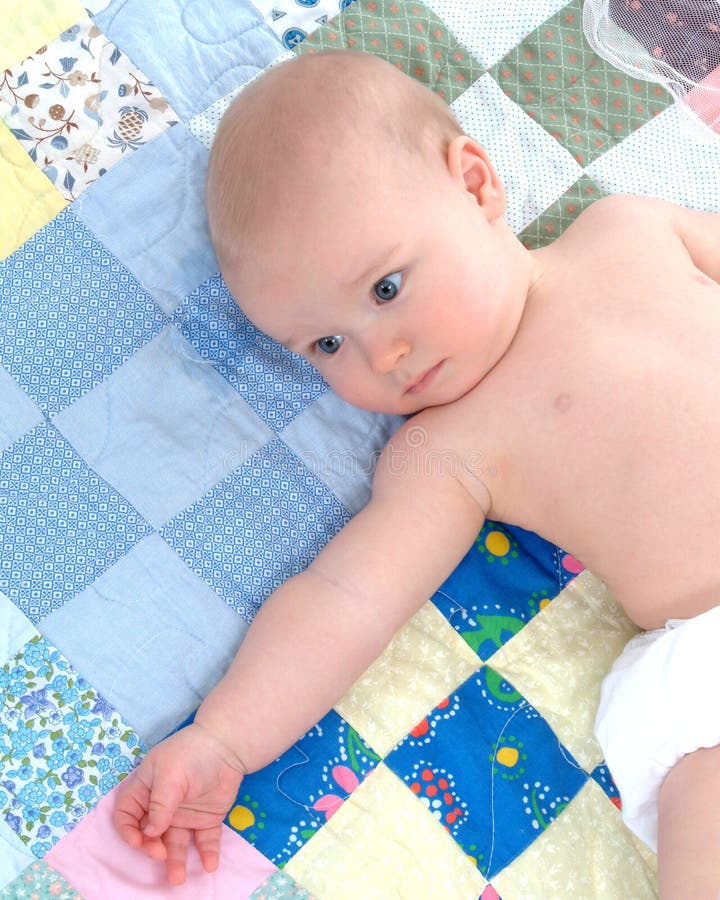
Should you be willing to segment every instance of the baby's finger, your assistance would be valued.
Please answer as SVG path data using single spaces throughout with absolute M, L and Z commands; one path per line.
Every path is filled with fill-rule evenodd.
M 219 850 L 222 827 L 222 823 L 220 825 L 200 831 L 195 831 L 194 836 L 195 844 L 201 859 L 204 870 L 210 873 L 217 870 L 219 863 Z
M 189 829 L 175 827 L 171 827 L 166 832 L 163 839 L 167 853 L 166 864 L 166 869 L 168 880 L 171 884 L 176 885 L 184 883 L 186 876 L 186 867 L 187 849 L 191 841 L 192 833 Z
M 153 784 L 147 808 L 147 823 L 142 831 L 147 838 L 154 838 L 163 835 L 169 828 L 174 814 L 184 797 L 184 790 L 176 781 L 158 776 Z
M 130 782 L 129 778 L 118 790 L 113 815 L 114 824 L 118 832 L 124 841 L 134 848 L 139 848 L 143 842 L 141 831 L 146 815 L 146 807 L 149 800 L 149 791 L 141 782 Z

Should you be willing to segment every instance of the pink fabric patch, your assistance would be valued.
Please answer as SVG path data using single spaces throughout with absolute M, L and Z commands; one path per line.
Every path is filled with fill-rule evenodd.
M 583 564 L 569 554 L 565 554 L 562 559 L 562 565 L 564 569 L 572 574 L 578 574 L 584 570 Z
M 715 131 L 720 132 L 720 66 L 711 72 L 685 95 L 685 100 L 690 108 L 694 111 L 699 118 Z
M 240 836 L 227 827 L 223 828 L 220 865 L 217 872 L 209 874 L 203 870 L 198 855 L 192 847 L 189 853 L 186 883 L 180 887 L 167 884 L 163 865 L 151 860 L 128 846 L 120 839 L 112 823 L 114 797 L 112 792 L 103 798 L 95 809 L 81 820 L 74 830 L 60 840 L 46 856 L 45 861 L 57 871 L 87 900 L 143 900 L 147 898 L 174 900 L 190 900 L 232 897 L 236 900 L 246 898 L 277 869 L 274 865 Z

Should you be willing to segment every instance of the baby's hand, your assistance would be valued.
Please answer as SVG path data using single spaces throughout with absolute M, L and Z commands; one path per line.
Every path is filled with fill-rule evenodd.
M 128 776 L 118 789 L 114 813 L 114 824 L 120 835 L 131 847 L 143 850 L 149 857 L 165 862 L 168 880 L 173 884 L 183 884 L 186 874 L 186 854 L 190 842 L 194 840 L 205 871 L 214 872 L 219 861 L 219 844 L 223 819 L 234 801 L 245 771 L 236 755 L 200 725 L 193 723 L 154 747 L 135 771 Z

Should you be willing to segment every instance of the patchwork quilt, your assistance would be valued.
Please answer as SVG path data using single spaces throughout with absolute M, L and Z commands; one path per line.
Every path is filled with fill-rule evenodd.
M 622 825 L 616 791 L 591 732 L 600 681 L 634 630 L 603 585 L 562 549 L 518 529 L 488 521 L 458 568 L 330 714 L 275 763 L 245 780 L 226 822 L 219 873 L 206 875 L 193 857 L 186 886 L 168 888 L 160 868 L 122 845 L 110 825 L 114 788 L 151 745 L 187 720 L 226 668 L 260 605 L 278 584 L 301 569 L 368 499 L 373 460 L 400 420 L 357 411 L 338 399 L 311 368 L 257 331 L 232 304 L 207 237 L 202 190 L 209 146 L 221 114 L 241 86 L 279 59 L 328 47 L 362 49 L 388 58 L 447 99 L 466 131 L 487 147 L 509 191 L 508 221 L 529 248 L 552 241 L 589 204 L 607 192 L 644 193 L 719 212 L 720 146 L 690 123 L 664 86 L 638 79 L 606 63 L 585 38 L 581 0 L 235 0 L 231 2 L 112 0 L 4 0 L 0 44 L 0 898 L 252 898 L 512 900 L 656 896 L 655 859 Z

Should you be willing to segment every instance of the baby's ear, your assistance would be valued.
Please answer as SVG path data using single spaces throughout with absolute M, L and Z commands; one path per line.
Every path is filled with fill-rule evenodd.
M 467 135 L 460 135 L 452 140 L 448 148 L 447 162 L 451 176 L 462 185 L 469 195 L 484 209 L 489 221 L 493 221 L 504 214 L 506 206 L 506 196 L 504 187 L 484 148 Z

